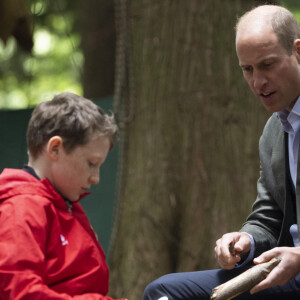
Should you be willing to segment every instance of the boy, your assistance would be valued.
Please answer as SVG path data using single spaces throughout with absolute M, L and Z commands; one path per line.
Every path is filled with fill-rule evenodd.
M 0 176 L 0 299 L 89 299 L 110 300 L 106 295 L 108 291 L 108 271 L 103 250 L 99 244 L 86 216 L 78 201 L 87 194 L 91 185 L 99 183 L 99 169 L 116 140 L 117 128 L 113 117 L 106 114 L 90 100 L 71 93 L 63 93 L 54 97 L 52 101 L 43 102 L 35 108 L 29 123 L 27 133 L 27 140 L 29 163 L 23 170 L 5 169 Z

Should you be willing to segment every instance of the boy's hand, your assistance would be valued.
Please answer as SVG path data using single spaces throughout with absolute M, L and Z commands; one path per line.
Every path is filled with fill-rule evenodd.
M 264 289 L 279 285 L 283 285 L 287 283 L 291 279 L 297 275 L 300 271 L 300 247 L 278 247 L 264 253 L 258 257 L 254 259 L 254 263 L 258 264 L 269 261 L 274 257 L 280 257 L 281 261 L 270 273 L 266 278 L 250 290 L 251 294 L 255 293 Z
M 241 260 L 241 255 L 246 253 L 250 251 L 251 247 L 251 241 L 249 235 L 245 233 L 237 232 L 228 233 L 223 235 L 222 238 L 216 241 L 215 253 L 215 257 L 217 261 L 221 268 L 226 269 L 233 269 L 237 263 Z M 231 247 L 228 246 L 231 244 Z M 230 249 L 228 249 L 231 248 L 231 252 Z M 232 253 L 235 252 L 235 254 Z

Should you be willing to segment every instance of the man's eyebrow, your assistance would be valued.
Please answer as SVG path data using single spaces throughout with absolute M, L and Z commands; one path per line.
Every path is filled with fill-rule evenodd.
M 276 60 L 277 57 L 272 55 L 273 56 L 270 56 L 263 58 L 259 61 L 255 64 L 258 65 L 265 63 L 267 61 L 272 60 Z M 241 68 L 250 66 L 250 64 L 240 64 L 239 62 L 239 65 Z
M 248 67 L 250 65 L 244 64 L 240 64 L 238 65 L 242 68 Z

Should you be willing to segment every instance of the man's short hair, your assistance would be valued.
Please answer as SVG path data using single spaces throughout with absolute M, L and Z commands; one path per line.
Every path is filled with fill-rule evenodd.
M 111 149 L 117 141 L 117 126 L 113 115 L 105 114 L 103 110 L 90 100 L 75 94 L 69 92 L 65 92 L 55 96 L 51 101 L 46 101 L 39 104 L 34 110 L 28 125 L 27 134 L 27 145 L 30 156 L 36 158 L 41 154 L 45 145 L 51 137 L 58 136 L 62 137 L 64 150 L 69 153 L 77 147 L 77 146 L 87 144 L 94 134 L 98 134 L 109 138 L 111 143 Z
M 287 9 L 281 6 L 275 5 L 262 5 L 258 6 L 247 12 L 238 19 L 235 28 L 237 33 L 240 24 L 245 20 L 247 20 L 247 17 L 254 11 L 261 8 L 272 8 L 275 10 L 271 10 L 271 14 L 269 20 L 274 33 L 277 37 L 279 42 L 286 50 L 289 55 L 293 54 L 292 53 L 294 42 L 296 39 L 300 39 L 300 28 L 298 22 L 293 14 Z
M 285 48 L 287 52 L 291 55 L 292 53 L 294 42 L 295 40 L 300 38 L 300 28 L 298 23 L 295 17 L 291 12 L 284 8 L 281 9 L 274 13 L 272 20 L 271 18 L 271 23 L 273 30 L 277 37 L 280 44 Z

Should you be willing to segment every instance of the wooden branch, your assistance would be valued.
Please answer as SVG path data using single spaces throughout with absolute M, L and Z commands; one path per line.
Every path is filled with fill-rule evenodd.
M 256 265 L 239 275 L 223 284 L 218 286 L 212 290 L 212 293 L 210 299 L 213 300 L 229 300 L 248 290 L 249 290 L 261 281 L 267 277 L 267 276 L 275 266 L 277 266 L 280 261 L 280 258 L 273 258 L 268 262 Z
M 236 255 L 236 251 L 234 245 L 234 243 L 232 242 L 230 242 L 229 247 L 229 251 L 233 257 L 234 256 Z

